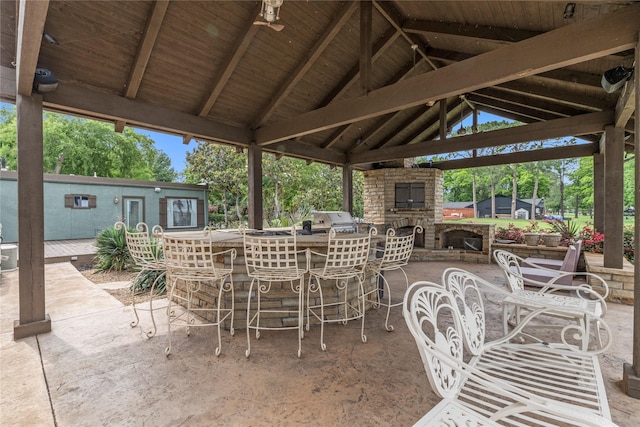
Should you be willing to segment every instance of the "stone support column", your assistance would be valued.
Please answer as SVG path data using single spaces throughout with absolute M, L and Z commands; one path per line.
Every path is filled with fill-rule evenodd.
M 42 110 L 42 96 L 38 95 L 27 96 L 17 95 L 16 99 L 17 117 L 18 179 L 18 228 L 19 282 L 19 319 L 14 322 L 14 340 L 52 331 L 50 316 L 45 313 L 44 236 L 43 143 Z

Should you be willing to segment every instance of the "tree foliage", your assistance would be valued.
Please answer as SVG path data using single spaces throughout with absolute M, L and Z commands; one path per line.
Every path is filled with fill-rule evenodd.
M 311 210 L 342 210 L 342 169 L 316 163 L 308 164 L 303 160 L 286 157 L 278 158 L 270 153 L 263 153 L 262 159 L 263 163 L 263 217 L 270 226 L 287 226 L 309 217 Z M 225 225 L 236 223 L 243 220 L 247 210 L 248 190 L 247 183 L 247 153 L 238 153 L 234 148 L 222 145 L 199 142 L 192 152 L 187 153 L 185 175 L 186 182 L 197 183 L 205 182 L 209 185 L 210 205 L 225 213 Z M 363 216 L 363 173 L 354 172 L 354 215 Z M 235 210 L 234 215 L 228 213 Z
M 179 176 L 170 165 L 170 159 L 165 153 L 154 147 L 154 141 L 130 128 L 125 128 L 122 133 L 114 132 L 112 124 L 68 116 L 50 112 L 43 112 L 43 173 L 53 173 L 120 178 L 153 181 L 175 181 Z M 8 169 L 16 170 L 17 165 L 16 111 L 14 106 L 0 108 L 0 156 L 6 158 Z

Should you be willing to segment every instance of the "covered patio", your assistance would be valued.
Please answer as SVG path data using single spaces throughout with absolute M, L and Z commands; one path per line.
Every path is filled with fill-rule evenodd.
M 48 311 L 52 317 L 52 333 L 13 341 L 13 321 L 17 315 L 18 271 L 5 273 L 0 291 L 0 358 L 1 362 L 0 425 L 77 426 L 114 425 L 254 425 L 411 425 L 440 400 L 430 388 L 415 344 L 398 309 L 392 310 L 391 322 L 396 328 L 391 334 L 384 329 L 384 310 L 371 310 L 366 319 L 367 344 L 362 343 L 354 332 L 359 322 L 351 322 L 345 327 L 336 324 L 327 329 L 330 345 L 326 352 L 320 351 L 317 328 L 312 328 L 303 341 L 303 356 L 299 360 L 290 349 L 296 340 L 295 331 L 266 334 L 254 344 L 251 359 L 243 357 L 246 346 L 243 331 L 236 331 L 236 337 L 224 332 L 221 357 L 213 355 L 215 333 L 210 330 L 197 330 L 188 339 L 181 329 L 175 335 L 175 352 L 167 359 L 163 353 L 166 342 L 166 325 L 162 324 L 156 337 L 147 340 L 143 329 L 128 327 L 133 315 L 130 306 L 124 306 L 97 285 L 89 282 L 69 262 L 46 265 Z M 631 322 L 633 309 L 630 305 L 610 304 L 607 319 L 615 335 L 614 344 L 600 359 L 613 421 L 620 426 L 635 426 L 640 403 L 622 392 L 620 364 L 631 357 Z M 407 270 L 410 280 L 438 280 L 441 272 L 452 262 L 411 262 Z M 497 284 L 505 283 L 502 274 L 494 264 L 455 263 Z M 491 338 L 501 333 L 500 306 L 495 301 L 487 307 Z M 150 325 L 149 317 L 142 317 L 142 325 Z
M 43 188 L 42 169 L 42 111 L 49 110 L 112 122 L 116 132 L 128 125 L 182 135 L 185 144 L 194 139 L 231 145 L 248 152 L 249 227 L 262 229 L 262 152 L 336 165 L 343 170 L 343 210 L 352 211 L 352 170 L 366 171 L 405 165 L 405 160 L 434 154 L 467 153 L 455 160 L 410 166 L 448 169 L 588 156 L 594 159 L 594 223 L 606 236 L 605 267 L 622 268 L 622 168 L 626 151 L 640 154 L 639 78 L 602 83 L 603 74 L 621 67 L 637 66 L 640 55 L 640 4 L 632 1 L 599 2 L 387 1 L 182 2 L 172 1 L 18 1 L 1 1 L 0 98 L 17 105 L 19 225 L 19 312 L 14 315 L 13 339 L 56 337 L 55 326 L 65 313 L 56 314 L 48 295 L 51 277 L 45 276 L 43 233 Z M 465 117 L 483 111 L 519 121 L 526 125 L 490 132 L 453 137 L 451 130 Z M 625 361 L 629 392 L 640 396 L 640 269 L 636 269 L 633 357 L 617 360 L 619 371 Z M 485 148 L 565 137 L 580 137 L 580 143 L 498 155 L 480 155 Z M 640 181 L 640 162 L 636 162 L 636 182 Z

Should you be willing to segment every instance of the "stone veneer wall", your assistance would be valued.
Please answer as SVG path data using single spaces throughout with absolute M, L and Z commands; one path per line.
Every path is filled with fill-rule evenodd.
M 435 242 L 435 223 L 442 221 L 443 185 L 443 172 L 438 169 L 406 168 L 387 168 L 364 172 L 364 221 L 375 225 L 379 233 L 384 233 L 386 224 L 397 228 L 408 226 L 421 225 L 424 229 L 424 248 L 434 248 Z M 425 190 L 425 208 L 395 208 L 395 183 L 414 183 L 423 181 Z

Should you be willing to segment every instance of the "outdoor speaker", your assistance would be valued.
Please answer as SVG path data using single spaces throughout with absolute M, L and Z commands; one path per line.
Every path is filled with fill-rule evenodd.
M 607 93 L 611 93 L 622 87 L 632 74 L 635 68 L 625 68 L 620 66 L 615 68 L 608 70 L 604 73 L 602 77 L 601 84 L 603 88 Z
M 58 81 L 50 70 L 43 68 L 36 68 L 35 75 L 33 85 L 34 90 L 39 93 L 46 93 L 55 91 L 58 85 Z

